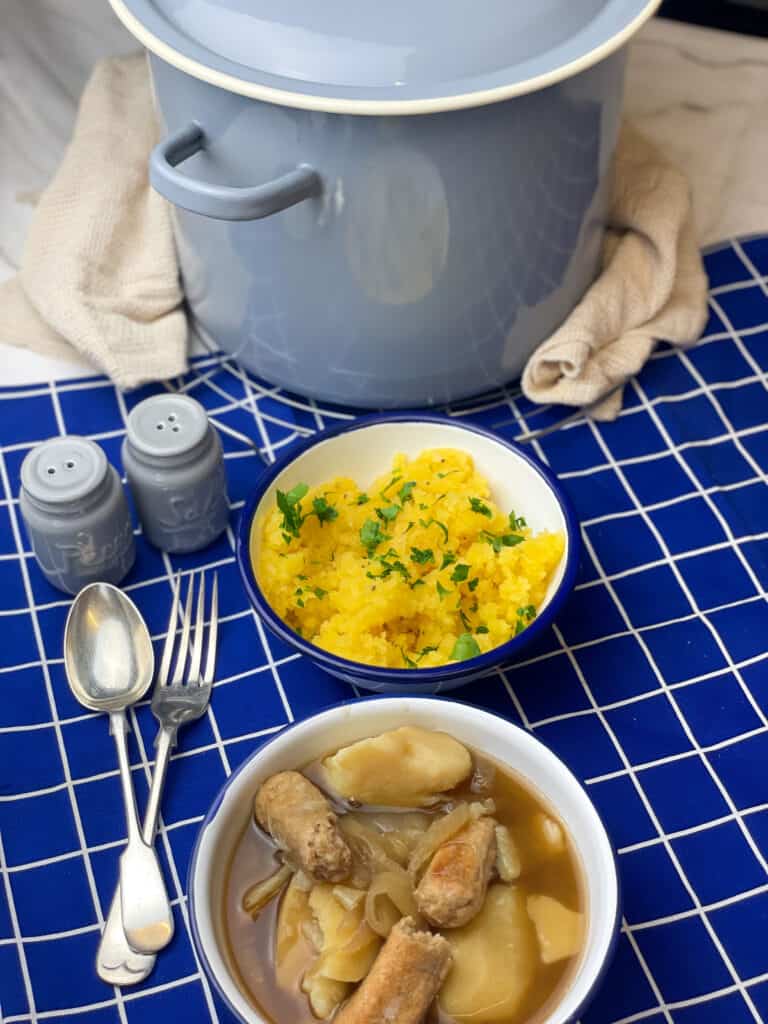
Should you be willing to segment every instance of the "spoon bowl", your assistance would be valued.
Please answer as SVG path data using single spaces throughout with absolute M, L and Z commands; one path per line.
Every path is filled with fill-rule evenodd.
M 154 652 L 147 628 L 136 606 L 122 591 L 108 583 L 93 583 L 81 590 L 72 604 L 65 627 L 64 656 L 70 688 L 78 701 L 89 709 L 108 713 L 124 709 L 142 698 L 151 684 L 154 671 Z
M 124 933 L 131 948 L 140 953 L 153 954 L 168 944 L 173 934 L 173 919 L 157 857 L 152 846 L 144 841 L 139 823 L 132 782 L 126 735 L 128 728 L 126 709 L 144 696 L 154 676 L 154 653 L 148 629 L 135 605 L 120 589 L 108 583 L 93 583 L 82 590 L 74 600 L 66 622 L 64 640 L 64 661 L 70 687 L 77 700 L 88 709 L 109 713 L 111 730 L 116 746 L 126 819 L 128 843 L 120 861 L 121 914 Z

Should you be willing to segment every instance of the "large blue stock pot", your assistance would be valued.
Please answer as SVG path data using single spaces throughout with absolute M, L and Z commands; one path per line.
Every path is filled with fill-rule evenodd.
M 175 205 L 176 239 L 190 313 L 197 328 L 256 374 L 287 388 L 339 403 L 387 407 L 441 403 L 486 390 L 518 375 L 531 352 L 572 311 L 597 272 L 613 151 L 619 124 L 626 42 L 659 5 L 654 0 L 324 0 L 110 0 L 116 14 L 148 50 L 163 138 L 151 157 L 151 183 Z

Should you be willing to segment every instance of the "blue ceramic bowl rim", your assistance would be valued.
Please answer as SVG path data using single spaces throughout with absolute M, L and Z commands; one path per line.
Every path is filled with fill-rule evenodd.
M 382 700 L 436 701 L 471 707 L 503 722 L 508 726 L 529 736 L 548 751 L 565 769 L 591 805 L 605 833 L 612 859 L 616 884 L 616 911 L 611 927 L 611 935 L 603 961 L 583 999 L 563 1024 L 575 1024 L 594 999 L 613 960 L 618 942 L 623 910 L 623 893 L 617 853 L 603 817 L 591 798 L 585 786 L 561 757 L 537 736 L 496 712 L 461 701 L 433 695 L 420 695 L 405 698 L 390 694 L 372 694 L 368 696 L 336 702 L 302 719 L 290 723 L 268 738 L 231 773 L 221 786 L 201 824 L 194 843 L 187 874 L 187 895 L 191 937 L 198 957 L 207 976 L 230 1011 L 244 1024 L 250 1024 L 235 1007 L 221 987 L 210 964 L 199 932 L 193 884 L 203 835 L 215 817 L 230 786 L 269 745 L 295 728 L 327 712 L 352 704 Z
M 241 512 L 236 534 L 236 558 L 247 594 L 255 610 L 275 635 L 331 672 L 373 682 L 407 687 L 480 675 L 508 661 L 529 644 L 555 619 L 575 583 L 581 546 L 579 524 L 568 500 L 554 474 L 519 446 L 482 427 L 449 416 L 404 412 L 364 416 L 325 430 L 302 441 L 264 470 Z M 373 666 L 337 656 L 310 643 L 293 630 L 275 613 L 262 593 L 254 573 L 249 552 L 251 527 L 258 504 L 273 480 L 301 454 L 329 438 L 378 424 L 430 422 L 470 431 L 494 441 L 522 459 L 542 477 L 560 506 L 566 526 L 567 542 L 566 563 L 561 581 L 548 604 L 537 618 L 519 635 L 481 655 L 464 661 L 431 668 L 397 669 Z

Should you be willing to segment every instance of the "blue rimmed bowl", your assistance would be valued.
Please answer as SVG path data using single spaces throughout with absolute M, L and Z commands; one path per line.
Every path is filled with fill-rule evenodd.
M 223 912 L 228 863 L 252 811 L 254 795 L 263 781 L 276 772 L 297 768 L 346 744 L 404 725 L 443 731 L 508 768 L 552 807 L 567 829 L 581 867 L 587 924 L 583 950 L 559 999 L 536 1019 L 542 1024 L 572 1024 L 580 1018 L 600 986 L 614 953 L 621 913 L 619 878 L 614 851 L 603 824 L 585 789 L 562 761 L 536 737 L 498 715 L 456 701 L 424 697 L 375 697 L 338 704 L 288 727 L 262 745 L 224 783 L 200 827 L 189 868 L 188 891 L 192 937 L 201 965 L 234 1015 L 243 1024 L 265 1024 L 268 1018 L 256 1009 L 243 986 L 226 937 Z
M 432 693 L 446 691 L 493 672 L 518 658 L 522 650 L 552 623 L 574 585 L 580 546 L 578 523 L 557 478 L 521 448 L 484 429 L 454 418 L 409 413 L 372 416 L 343 424 L 304 441 L 264 471 L 243 510 L 238 529 L 236 555 L 242 578 L 252 605 L 270 631 L 330 673 L 357 686 L 380 693 Z M 398 669 L 378 667 L 345 659 L 313 645 L 292 629 L 270 606 L 257 581 L 250 552 L 257 551 L 263 518 L 275 505 L 277 489 L 287 491 L 301 481 L 313 487 L 339 475 L 350 477 L 363 487 L 387 471 L 397 452 L 413 457 L 430 448 L 456 448 L 471 454 L 479 472 L 488 480 L 495 502 L 503 509 L 514 509 L 525 517 L 536 531 L 547 529 L 564 533 L 565 551 L 533 623 L 518 636 L 478 657 L 434 668 Z

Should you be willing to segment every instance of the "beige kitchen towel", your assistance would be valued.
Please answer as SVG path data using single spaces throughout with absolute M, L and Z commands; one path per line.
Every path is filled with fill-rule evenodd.
M 622 407 L 623 383 L 640 371 L 660 339 L 682 348 L 697 341 L 707 320 L 707 280 L 694 229 L 690 188 L 687 178 L 638 132 L 626 124 L 621 134 L 615 160 L 613 191 L 603 255 L 603 271 L 561 327 L 535 350 L 523 372 L 522 389 L 530 401 L 588 408 L 595 419 L 613 420 Z
M 128 388 L 184 372 L 187 364 L 187 329 L 168 205 L 148 184 L 148 156 L 158 137 L 146 60 L 142 55 L 107 59 L 96 66 L 83 94 L 74 133 L 59 170 L 43 194 L 33 216 L 18 276 L 0 287 L 0 338 L 61 359 L 75 350 L 112 378 L 119 387 Z

